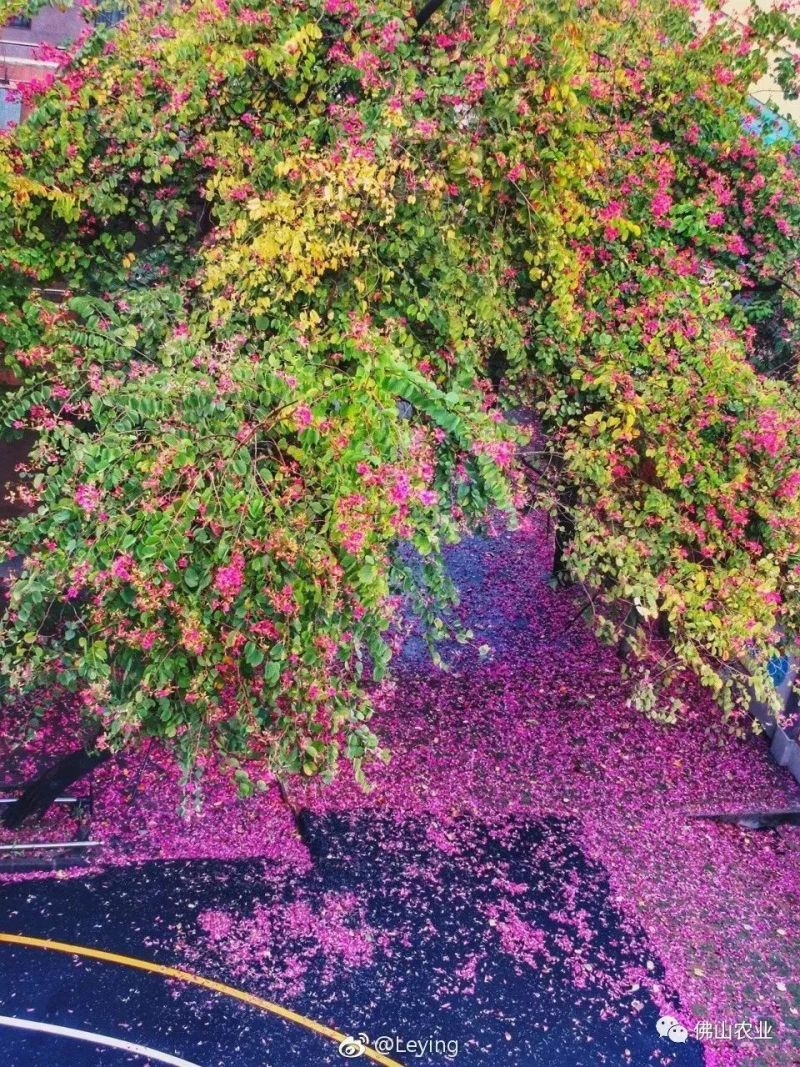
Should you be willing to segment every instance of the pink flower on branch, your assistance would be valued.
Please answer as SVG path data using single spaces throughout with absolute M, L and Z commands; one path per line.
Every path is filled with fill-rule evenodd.
M 226 609 L 229 608 L 231 602 L 241 591 L 244 580 L 244 570 L 245 562 L 242 553 L 236 551 L 231 558 L 230 563 L 219 567 L 216 572 L 214 580 L 214 587 L 221 597 Z
M 102 496 L 96 486 L 84 483 L 79 485 L 76 490 L 74 500 L 85 513 L 90 514 L 98 510 L 101 502 Z

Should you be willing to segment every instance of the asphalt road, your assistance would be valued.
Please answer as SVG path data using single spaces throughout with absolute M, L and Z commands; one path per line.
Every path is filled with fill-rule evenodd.
M 588 862 L 574 843 L 569 822 L 553 819 L 534 824 L 463 825 L 463 836 L 449 849 L 431 839 L 430 827 L 371 816 L 348 819 L 331 816 L 314 821 L 314 865 L 306 874 L 270 871 L 262 862 L 157 862 L 109 870 L 100 876 L 30 881 L 0 887 L 0 932 L 87 947 L 193 973 L 270 1000 L 302 1017 L 299 1021 L 220 992 L 114 960 L 99 960 L 42 947 L 0 942 L 0 1016 L 84 1032 L 82 1037 L 0 1025 L 0 1062 L 11 1067 L 88 1067 L 95 1064 L 168 1062 L 245 1067 L 340 1064 L 351 1058 L 368 1064 L 370 1055 L 343 1057 L 336 1039 L 313 1028 L 326 1025 L 342 1035 L 367 1034 L 371 1051 L 377 1042 L 389 1063 L 431 1065 L 530 1067 L 594 1067 L 598 1064 L 701 1065 L 703 1054 L 697 1041 L 675 1044 L 657 1033 L 658 1010 L 632 976 L 643 969 L 658 978 L 661 971 L 643 936 L 624 928 L 609 899 L 604 870 Z M 285 909 L 300 900 L 312 910 L 326 900 L 351 898 L 358 901 L 360 921 L 376 940 L 370 959 L 330 970 L 330 959 L 309 953 L 305 935 L 282 928 L 277 942 L 260 950 L 243 980 L 240 955 L 227 955 L 224 941 L 203 943 L 197 916 L 210 910 L 248 917 L 254 908 Z M 274 996 L 277 977 L 291 972 L 293 957 L 309 960 L 303 980 L 289 997 Z M 91 1034 L 153 1050 L 135 1053 L 95 1043 Z

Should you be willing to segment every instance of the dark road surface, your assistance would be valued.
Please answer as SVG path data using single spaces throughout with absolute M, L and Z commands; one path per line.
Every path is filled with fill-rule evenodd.
M 270 872 L 262 862 L 172 861 L 112 869 L 99 876 L 30 881 L 0 887 L 0 932 L 56 940 L 191 971 L 273 1001 L 312 1022 L 293 1021 L 224 994 L 112 961 L 100 961 L 48 949 L 0 943 L 0 1016 L 45 1023 L 139 1044 L 163 1057 L 100 1046 L 79 1038 L 0 1026 L 0 1062 L 9 1067 L 88 1067 L 95 1064 L 168 1062 L 237 1067 L 313 1067 L 346 1062 L 334 1038 L 314 1031 L 313 1022 L 345 1034 L 398 1039 L 407 1047 L 383 1043 L 385 1062 L 427 1065 L 530 1067 L 594 1067 L 598 1064 L 700 1065 L 703 1056 L 698 1042 L 674 1044 L 656 1033 L 659 1011 L 633 977 L 643 970 L 660 975 L 642 935 L 621 928 L 602 869 L 587 862 L 570 837 L 570 823 L 556 819 L 496 828 L 464 823 L 464 837 L 449 850 L 433 843 L 427 828 L 372 816 L 351 820 L 329 815 L 313 825 L 317 845 L 313 868 L 303 875 Z M 371 959 L 330 974 L 316 956 L 300 990 L 290 997 L 277 995 L 268 978 L 245 977 L 216 945 L 203 947 L 197 915 L 218 909 L 246 917 L 256 906 L 280 907 L 300 898 L 313 906 L 332 895 L 355 894 L 363 904 L 360 921 L 379 933 Z M 273 949 L 272 975 L 304 949 L 302 931 L 294 945 L 286 930 Z

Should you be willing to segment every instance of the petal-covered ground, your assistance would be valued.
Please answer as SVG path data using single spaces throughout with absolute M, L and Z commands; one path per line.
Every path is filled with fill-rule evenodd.
M 628 707 L 619 661 L 576 621 L 577 596 L 549 587 L 547 521 L 532 515 L 519 530 L 453 548 L 449 563 L 462 591 L 462 617 L 476 635 L 471 645 L 447 649 L 448 670 L 433 668 L 417 638 L 405 641 L 392 682 L 379 692 L 376 728 L 395 754 L 391 763 L 372 772 L 373 790 L 365 797 L 345 773 L 332 787 L 309 785 L 300 800 L 314 813 L 314 855 L 300 841 L 272 786 L 252 801 L 232 800 L 228 783 L 213 769 L 204 783 L 204 807 L 183 821 L 168 759 L 156 748 L 98 771 L 93 835 L 104 840 L 103 864 L 120 865 L 142 860 L 263 858 L 257 888 L 236 902 L 207 893 L 179 928 L 166 912 L 152 936 L 153 950 L 174 961 L 332 1018 L 342 973 L 349 975 L 346 1017 L 337 1024 L 372 1034 L 384 998 L 407 1007 L 406 1034 L 418 1011 L 440 1021 L 455 1001 L 460 1022 L 474 1015 L 474 1052 L 507 1048 L 506 1062 L 531 1067 L 544 1063 L 604 1062 L 591 1056 L 594 1033 L 608 1063 L 697 1062 L 698 1044 L 676 1044 L 654 1033 L 659 1010 L 704 1033 L 704 1062 L 782 1065 L 800 1061 L 800 830 L 794 826 L 756 833 L 691 817 L 702 811 L 800 807 L 797 785 L 768 760 L 762 738 L 737 739 L 724 731 L 712 702 L 696 689 L 688 719 L 674 727 L 659 726 Z M 547 1026 L 571 1036 L 572 1046 L 544 1045 Z M 427 1000 L 414 999 L 415 966 Z M 364 1014 L 355 1011 L 362 979 Z
M 106 950 L 171 963 L 178 957 L 187 969 L 269 997 L 311 1019 L 327 1021 L 387 1052 L 386 1039 L 430 1045 L 391 1059 L 430 1067 L 451 1060 L 463 1065 L 591 1067 L 596 1064 L 652 1064 L 699 1067 L 703 1056 L 698 1042 L 671 1043 L 658 1036 L 659 1009 L 646 989 L 650 978 L 664 979 L 642 933 L 630 934 L 610 900 L 603 868 L 587 862 L 574 842 L 569 820 L 546 819 L 534 825 L 514 817 L 499 828 L 466 818 L 459 823 L 459 840 L 443 851 L 421 821 L 371 813 L 349 817 L 331 814 L 311 820 L 315 862 L 305 876 L 256 861 L 174 861 L 117 868 L 92 879 L 18 885 L 8 892 L 8 924 L 38 938 L 56 937 L 81 946 L 100 940 Z M 178 986 L 169 993 L 115 965 L 81 961 L 78 973 L 40 948 L 0 945 L 0 956 L 12 994 L 0 997 L 3 1013 L 49 1020 L 78 1029 L 121 1032 L 141 1044 L 177 1052 L 203 1064 L 325 1065 L 342 1062 L 336 1045 L 246 1010 L 232 1016 L 212 997 Z M 44 984 L 34 966 L 40 956 L 53 971 Z M 19 1067 L 49 1062 L 26 1053 Z M 70 1066 L 94 1062 L 72 1057 Z

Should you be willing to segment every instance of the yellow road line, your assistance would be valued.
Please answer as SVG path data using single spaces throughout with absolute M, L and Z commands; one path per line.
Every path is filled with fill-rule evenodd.
M 306 1028 L 339 1044 L 349 1036 L 334 1029 L 268 1000 L 220 982 L 179 969 L 132 957 L 89 947 L 74 945 L 52 940 L 0 932 L 0 942 L 28 947 L 44 949 L 111 962 L 200 986 L 239 1000 Z M 363 1056 L 386 1067 L 402 1067 L 402 1065 L 368 1046 L 364 1046 Z

